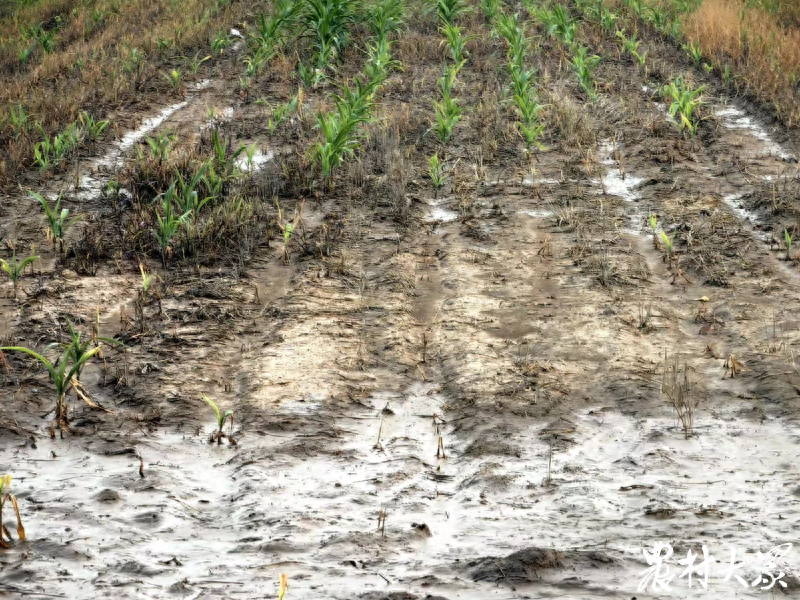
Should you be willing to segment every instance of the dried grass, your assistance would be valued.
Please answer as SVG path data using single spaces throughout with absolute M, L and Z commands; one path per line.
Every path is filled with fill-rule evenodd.
M 790 125 L 800 122 L 800 102 L 795 92 L 800 73 L 800 29 L 783 27 L 780 15 L 757 7 L 746 8 L 743 0 L 705 0 L 697 10 L 683 18 L 683 30 L 689 41 L 700 45 L 705 58 L 722 70 L 729 64 L 732 71 L 749 90 L 760 98 L 774 104 L 781 119 Z M 800 15 L 800 8 L 787 6 L 786 18 L 791 18 L 792 13 Z

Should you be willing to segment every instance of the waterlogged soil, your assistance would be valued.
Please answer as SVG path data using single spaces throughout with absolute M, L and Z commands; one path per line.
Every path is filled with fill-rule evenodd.
M 563 116 L 578 105 L 593 143 L 577 143 L 563 121 L 550 117 L 551 138 L 530 169 L 513 135 L 498 135 L 495 156 L 484 155 L 477 131 L 490 110 L 469 112 L 454 139 L 446 186 L 435 192 L 423 173 L 435 142 L 425 137 L 413 151 L 406 219 L 391 218 L 381 201 L 366 201 L 363 187 L 343 181 L 334 192 L 305 200 L 304 227 L 314 233 L 335 214 L 344 225 L 330 257 L 282 259 L 277 243 L 262 245 L 242 271 L 184 265 L 160 272 L 162 299 L 148 307 L 145 332 L 131 325 L 139 266 L 120 260 L 103 262 L 94 278 L 75 274 L 47 248 L 17 296 L 1 299 L 3 342 L 42 348 L 63 330 L 63 318 L 127 342 L 86 368 L 81 380 L 101 410 L 73 400 L 71 430 L 50 439 L 51 385 L 33 363 L 7 352 L 0 406 L 0 471 L 12 473 L 28 540 L 0 553 L 0 589 L 8 598 L 277 598 L 280 574 L 289 575 L 288 599 L 627 598 L 659 595 L 637 589 L 655 541 L 673 544 L 672 575 L 688 550 L 713 553 L 706 592 L 675 577 L 670 594 L 730 598 L 758 596 L 756 553 L 799 540 L 800 379 L 793 349 L 799 341 L 800 269 L 779 243 L 797 210 L 793 133 L 774 131 L 766 116 L 711 84 L 701 138 L 693 142 L 681 138 L 656 92 L 661 72 L 693 72 L 674 48 L 654 38 L 644 42 L 659 61 L 647 79 L 617 52 L 615 43 L 587 27 L 587 42 L 606 59 L 599 69 L 600 100 L 587 106 L 555 40 L 546 40 L 534 61 L 546 88 L 564 97 Z M 102 215 L 101 185 L 129 160 L 143 136 L 167 130 L 201 137 L 209 125 L 209 108 L 259 151 L 246 169 L 258 183 L 289 144 L 251 125 L 262 109 L 238 96 L 233 71 L 144 116 L 101 156 L 80 165 L 71 206 Z M 407 70 L 388 83 L 381 110 L 398 122 L 427 124 L 433 109 L 413 86 L 432 92 L 438 66 L 433 28 L 411 33 L 402 57 Z M 482 41 L 463 70 L 465 104 L 476 106 L 502 73 L 503 47 Z M 686 436 L 661 390 L 665 355 L 687 369 L 696 410 L 693 435 Z M 41 221 L 31 200 L 11 194 L 1 209 L 5 231 L 26 243 L 41 239 Z M 215 427 L 201 392 L 234 411 L 232 443 L 208 443 Z M 788 595 L 800 588 L 800 546 L 779 561 Z M 746 587 L 727 577 L 731 548 L 736 548 Z M 674 240 L 674 256 L 667 258 L 661 233 Z

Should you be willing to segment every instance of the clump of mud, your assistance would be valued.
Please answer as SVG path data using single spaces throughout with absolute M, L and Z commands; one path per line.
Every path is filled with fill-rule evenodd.
M 513 553 L 503 558 L 489 557 L 478 559 L 467 564 L 471 572 L 471 578 L 475 581 L 499 582 L 504 580 L 510 582 L 534 582 L 539 580 L 541 571 L 552 569 L 560 569 L 573 570 L 577 568 L 596 568 L 611 565 L 615 563 L 614 559 L 601 552 L 596 551 L 558 550 L 536 547 L 529 547 Z

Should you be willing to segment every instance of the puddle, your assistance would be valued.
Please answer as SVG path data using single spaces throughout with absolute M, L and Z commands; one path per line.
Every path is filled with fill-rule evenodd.
M 435 222 L 448 223 L 456 221 L 459 217 L 458 213 L 442 206 L 446 201 L 445 199 L 429 200 L 428 205 L 430 206 L 430 210 L 425 219 L 428 222 Z
M 274 152 L 271 150 L 266 150 L 259 148 L 255 150 L 251 158 L 247 155 L 247 151 L 243 152 L 237 159 L 236 163 L 241 171 L 251 173 L 260 169 L 274 158 Z
M 602 186 L 606 194 L 617 196 L 628 202 L 638 202 L 641 197 L 637 189 L 646 179 L 627 173 L 621 173 L 618 162 L 614 159 L 614 152 L 615 148 L 613 142 L 607 140 L 601 143 L 599 147 L 601 162 L 606 168 L 605 172 L 602 176 Z M 642 223 L 647 220 L 637 213 L 628 213 L 629 225 L 621 229 L 622 233 L 638 236 L 642 235 Z
M 551 178 L 534 178 L 531 176 L 525 176 L 522 180 L 522 185 L 530 187 L 541 185 L 558 185 L 562 183 L 559 179 Z
M 552 210 L 542 209 L 524 209 L 517 212 L 534 218 L 543 219 L 551 218 L 554 216 L 554 212 Z
M 602 158 L 602 164 L 607 167 L 605 174 L 602 177 L 602 182 L 607 194 L 621 197 L 624 201 L 631 202 L 638 201 L 641 197 L 635 189 L 646 180 L 628 173 L 621 173 L 619 166 L 613 155 L 614 151 L 614 146 L 612 142 L 607 141 L 600 144 L 600 154 Z
M 729 106 L 715 110 L 715 115 L 722 120 L 726 127 L 733 130 L 743 130 L 747 131 L 754 137 L 763 143 L 769 153 L 785 161 L 791 161 L 795 160 L 794 155 L 788 152 L 775 142 L 766 130 L 751 117 L 741 110 L 735 107 Z

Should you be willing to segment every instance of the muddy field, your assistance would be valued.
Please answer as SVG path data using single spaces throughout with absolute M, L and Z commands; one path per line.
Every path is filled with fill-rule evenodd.
M 794 350 L 800 341 L 800 265 L 784 238 L 800 215 L 797 133 L 777 126 L 768 107 L 730 94 L 714 76 L 696 68 L 678 47 L 645 27 L 639 32 L 648 67 L 639 69 L 614 38 L 567 2 L 580 25 L 581 40 L 602 59 L 596 71 L 598 99 L 588 102 L 558 40 L 520 10 L 534 42 L 529 57 L 546 110 L 543 148 L 526 156 L 507 98 L 506 50 L 479 8 L 463 19 L 470 50 L 457 89 L 465 111 L 445 155 L 448 179 L 438 191 L 427 176 L 427 160 L 439 148 L 430 125 L 443 52 L 434 14 L 414 13 L 393 45 L 401 64 L 379 92 L 378 120 L 330 189 L 289 171 L 305 161 L 317 110 L 328 105 L 332 83 L 306 92 L 304 114 L 270 133 L 260 98 L 285 103 L 298 85 L 280 59 L 254 91 L 239 90 L 241 43 L 190 83 L 180 98 L 164 98 L 143 112 L 112 114 L 117 133 L 56 177 L 27 174 L 1 195 L 0 237 L 41 256 L 21 280 L 16 299 L 10 282 L 3 283 L 0 313 L 1 345 L 43 349 L 64 338 L 68 324 L 122 341 L 86 365 L 80 381 L 97 408 L 68 394 L 71 416 L 66 429 L 52 426 L 53 388 L 46 371 L 21 353 L 6 351 L 0 370 L 0 472 L 11 473 L 28 539 L 0 552 L 0 595 L 11 598 L 276 598 L 281 573 L 290 581 L 285 598 L 378 600 L 524 598 L 743 597 L 800 593 L 800 547 L 778 560 L 784 586 L 757 582 L 759 553 L 799 540 L 800 377 Z M 108 200 L 107 183 L 136 181 L 137 149 L 158 132 L 174 134 L 181 148 L 208 147 L 213 129 L 257 150 L 239 179 L 244 194 L 264 201 L 259 217 L 271 229 L 239 254 L 171 261 L 124 247 L 133 189 Z M 108 242 L 93 274 L 79 273 L 75 252 L 62 255 L 44 238 L 41 206 L 25 191 L 37 189 L 84 216 L 64 242 L 80 250 L 95 230 Z M 658 90 L 681 73 L 706 87 L 698 139 L 683 135 Z M 687 373 L 695 430 L 687 436 L 664 392 L 665 355 Z M 656 541 L 672 544 L 670 591 L 637 590 Z M 713 556 L 707 590 L 679 575 L 688 550 L 701 554 L 703 544 Z M 233 443 L 208 443 L 217 425 L 201 393 L 233 412 Z M 136 316 L 141 262 L 155 275 L 158 294 Z M 301 214 L 285 261 L 275 196 L 286 214 Z M 352 77 L 364 64 L 356 35 L 335 78 Z M 733 547 L 743 566 L 726 582 Z M 669 257 L 660 231 L 675 243 Z

